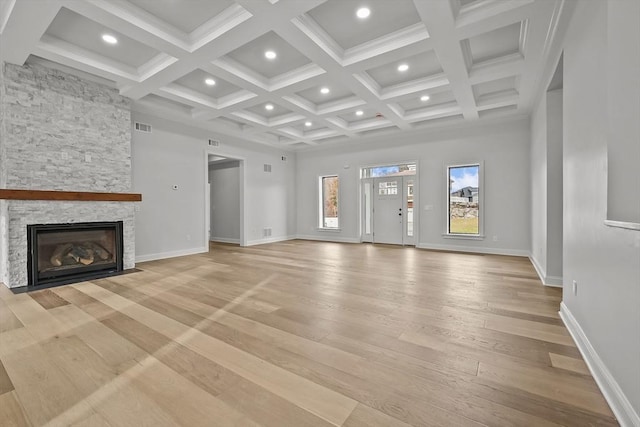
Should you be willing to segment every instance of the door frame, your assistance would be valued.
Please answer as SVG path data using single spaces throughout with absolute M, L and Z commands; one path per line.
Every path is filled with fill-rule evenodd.
M 247 199 L 247 192 L 245 188 L 246 184 L 246 158 L 233 154 L 223 153 L 211 148 L 205 148 L 204 153 L 204 189 L 205 193 L 203 199 L 205 202 L 208 198 L 206 191 L 209 189 L 207 185 L 209 177 L 209 155 L 224 157 L 231 160 L 235 160 L 239 162 L 239 208 L 241 221 L 240 222 L 240 246 L 244 247 L 247 246 L 247 237 L 248 221 L 246 213 Z M 204 212 L 205 216 L 204 233 L 206 235 L 207 251 L 209 247 L 210 237 L 207 227 L 207 222 L 210 217 L 210 207 L 211 203 L 204 203 Z
M 362 169 L 366 168 L 392 166 L 403 164 L 416 164 L 416 171 L 414 185 L 418 186 L 418 192 L 414 192 L 414 230 L 414 244 L 409 246 L 419 246 L 420 218 L 420 196 L 421 188 L 419 176 L 420 176 L 420 163 L 418 159 L 413 160 L 393 161 L 387 161 L 376 163 L 358 165 L 358 173 L 356 177 L 358 192 L 358 220 L 359 242 L 363 243 L 364 210 L 363 201 L 362 178 L 361 179 Z

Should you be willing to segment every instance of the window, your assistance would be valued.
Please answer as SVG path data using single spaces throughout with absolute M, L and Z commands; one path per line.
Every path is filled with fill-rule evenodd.
M 378 194 L 381 195 L 397 195 L 398 193 L 398 182 L 396 181 L 385 181 L 383 182 L 379 182 L 378 189 Z
M 391 176 L 410 175 L 415 175 L 416 169 L 416 163 L 405 163 L 407 164 L 402 164 L 390 166 L 386 166 L 370 167 L 361 169 L 361 178 L 371 178 Z
M 454 235 L 480 235 L 481 214 L 480 205 L 480 164 L 473 165 L 453 166 L 447 167 L 448 190 L 448 226 L 447 233 Z
M 330 229 L 339 229 L 339 220 L 338 216 L 339 210 L 339 177 L 334 175 L 335 176 L 323 176 L 319 178 L 319 193 L 320 197 L 319 204 L 320 208 L 319 223 L 319 228 Z

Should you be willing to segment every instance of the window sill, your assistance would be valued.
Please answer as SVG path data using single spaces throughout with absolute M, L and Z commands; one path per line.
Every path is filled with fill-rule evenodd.
M 605 220 L 604 223 L 606 226 L 620 228 L 628 229 L 633 230 L 640 231 L 640 223 L 626 222 L 610 220 Z
M 478 235 L 460 234 L 455 234 L 443 233 L 443 238 L 451 239 L 468 240 L 484 240 L 486 236 L 482 235 Z
M 325 228 L 319 227 L 315 230 L 317 231 L 324 232 L 340 232 L 343 231 L 339 228 Z

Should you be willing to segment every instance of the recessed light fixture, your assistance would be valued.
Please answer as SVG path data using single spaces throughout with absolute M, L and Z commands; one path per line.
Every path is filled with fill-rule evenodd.
M 428 95 L 424 95 L 420 97 L 420 100 L 424 102 L 428 101 L 430 98 L 430 96 Z
M 209 85 L 207 86 L 212 86 L 216 84 L 215 80 L 211 78 L 207 78 L 206 80 L 205 78 L 205 84 Z
M 110 44 L 117 44 L 118 41 L 116 37 L 112 35 L 108 34 L 103 34 L 102 36 L 102 40 L 107 43 Z
M 270 111 L 274 109 L 274 105 L 272 104 L 266 104 L 265 107 L 266 110 Z
M 399 70 L 397 71 L 403 72 L 407 71 L 409 69 L 409 65 L 407 64 L 400 64 L 397 69 Z
M 362 116 L 364 114 L 362 110 L 359 110 L 354 113 L 358 116 Z
M 359 8 L 356 12 L 357 17 L 361 19 L 365 19 L 365 18 L 369 17 L 370 13 L 371 13 L 370 9 L 366 7 L 361 7 L 363 8 Z
M 270 50 L 266 51 L 265 54 L 264 54 L 266 58 L 271 60 L 276 58 L 277 55 L 275 51 Z
M 307 121 L 306 123 L 305 121 L 305 126 L 308 127 L 312 126 L 312 122 L 311 121 Z
M 324 87 L 320 89 L 320 92 L 323 94 L 327 94 L 331 91 L 330 90 L 328 87 Z

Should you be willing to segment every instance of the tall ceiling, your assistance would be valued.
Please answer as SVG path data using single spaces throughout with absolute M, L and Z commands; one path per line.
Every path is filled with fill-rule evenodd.
M 134 100 L 134 108 L 256 142 L 292 150 L 332 144 L 342 144 L 379 134 L 392 134 L 425 128 L 529 113 L 557 21 L 560 0 L 0 0 L 0 46 L 4 61 L 22 65 L 28 60 L 53 62 L 66 69 L 109 81 L 121 94 Z M 365 6 L 371 12 L 367 18 L 358 18 L 357 11 Z M 117 44 L 106 44 L 101 37 L 106 34 L 116 37 Z M 268 50 L 277 54 L 273 60 L 264 56 Z M 206 85 L 206 79 L 214 79 L 215 85 Z

